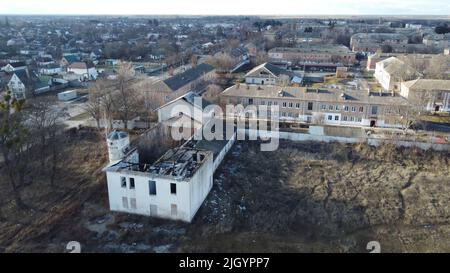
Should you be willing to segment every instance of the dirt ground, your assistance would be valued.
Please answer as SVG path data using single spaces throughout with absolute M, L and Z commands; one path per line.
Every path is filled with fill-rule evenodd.
M 6 217 L 0 225 L 0 250 L 8 252 L 64 252 L 68 241 L 80 241 L 83 252 L 361 252 L 367 252 L 366 245 L 368 241 L 380 241 L 382 252 L 450 252 L 450 196 L 449 153 L 404 149 L 386 146 L 377 149 L 363 144 L 351 145 L 332 143 L 300 142 L 281 142 L 279 150 L 272 152 L 260 152 L 258 142 L 237 142 L 215 174 L 213 189 L 191 224 L 112 212 L 108 210 L 106 183 L 101 170 L 106 161 L 106 153 L 92 141 L 83 142 L 84 152 L 96 154 L 96 160 L 86 160 L 82 167 L 71 167 L 68 173 L 75 176 L 64 182 L 73 186 L 55 201 L 50 193 L 34 200 L 48 199 L 48 205 L 38 211 L 16 214 L 3 212 Z M 73 165 L 80 157 L 76 156 L 70 161 Z

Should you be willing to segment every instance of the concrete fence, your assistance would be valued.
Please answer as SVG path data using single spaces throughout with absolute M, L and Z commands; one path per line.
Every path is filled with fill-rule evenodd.
M 293 132 L 271 131 L 252 129 L 238 129 L 238 134 L 245 134 L 250 139 L 254 139 L 258 136 L 264 139 L 271 138 L 275 138 L 294 141 L 310 141 L 329 142 L 352 143 L 366 143 L 373 146 L 378 146 L 384 144 L 393 144 L 399 147 L 417 147 L 424 150 L 432 149 L 439 151 L 446 151 L 450 150 L 450 144 L 435 143 L 431 143 L 416 141 L 391 139 L 387 138 L 365 137 L 362 136 L 358 137 L 347 137 L 327 135 L 319 133 L 324 131 L 317 128 L 322 126 L 316 126 L 310 130 L 310 133 L 297 133 Z M 314 134 L 315 131 L 319 134 Z

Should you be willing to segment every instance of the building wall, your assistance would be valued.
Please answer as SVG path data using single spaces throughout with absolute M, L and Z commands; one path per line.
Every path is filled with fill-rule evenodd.
M 172 113 L 173 109 L 176 107 L 182 107 L 182 109 L 180 108 L 183 112 L 184 113 L 193 118 L 194 118 L 194 109 L 192 105 L 193 104 L 188 103 L 182 99 L 179 99 L 165 106 L 158 109 L 158 122 L 166 121 L 167 120 L 173 117 L 178 116 L 178 113 Z
M 426 99 L 428 102 L 424 102 L 426 111 L 436 111 L 438 106 L 438 111 L 450 112 L 450 90 L 423 90 L 412 88 L 408 88 L 403 82 L 401 85 L 400 95 L 413 101 Z
M 267 76 L 268 77 L 247 77 L 245 78 L 245 82 L 248 84 L 252 84 L 269 85 L 275 85 L 277 81 L 277 79 L 276 78 Z
M 391 80 L 391 75 L 384 70 L 384 68 L 383 63 L 380 62 L 376 64 L 374 76 L 380 84 L 385 90 L 392 90 L 394 86 L 394 84 Z
M 123 173 L 125 172 L 107 172 L 108 189 L 110 210 L 151 216 L 150 205 L 156 205 L 157 209 L 157 215 L 151 215 L 162 218 L 187 221 L 190 221 L 190 186 L 189 182 L 178 182 L 174 180 L 161 178 L 153 179 L 143 173 L 135 172 Z M 156 181 L 156 195 L 149 195 L 149 181 Z M 176 183 L 177 191 L 176 195 L 170 193 L 170 183 Z M 130 189 L 129 184 L 129 178 L 135 178 L 135 189 Z M 177 205 L 177 215 L 171 215 L 171 204 Z M 125 177 L 127 182 L 127 188 L 121 187 L 121 177 Z M 123 197 L 127 198 L 128 204 L 128 208 L 123 206 Z M 131 208 L 131 199 L 136 200 L 136 208 Z
M 152 216 L 168 219 L 190 222 L 212 188 L 214 167 L 212 153 L 210 153 L 198 170 L 188 181 L 178 180 L 168 176 L 159 176 L 137 171 L 106 171 L 110 209 L 115 211 Z M 149 181 L 155 181 L 156 185 L 156 195 L 150 195 Z M 176 183 L 176 194 L 171 194 L 171 183 Z M 157 215 L 151 215 L 151 205 L 156 206 L 157 210 Z M 134 178 L 135 182 L 135 189 L 130 189 L 130 178 Z M 176 204 L 177 210 L 176 216 L 172 214 L 172 206 Z M 122 177 L 126 178 L 126 187 L 122 187 Z M 131 200 L 135 200 L 136 204 L 135 208 L 132 207 Z M 127 202 L 127 206 L 124 206 L 124 197 Z
M 26 87 L 19 78 L 14 74 L 8 83 L 8 88 L 11 92 L 12 96 L 17 99 L 25 99 L 26 97 Z
M 354 53 L 345 53 L 335 52 L 337 53 L 329 52 L 319 52 L 311 51 L 313 52 L 301 51 L 279 51 L 273 50 L 268 53 L 269 59 L 281 60 L 285 61 L 296 62 L 306 62 L 329 63 L 342 63 L 348 65 L 352 65 L 355 61 L 355 57 Z
M 209 157 L 207 157 L 204 162 L 200 168 L 194 175 L 190 181 L 190 198 L 190 213 L 188 222 L 192 222 L 191 221 L 200 207 L 212 188 L 213 184 L 213 179 L 214 167 L 213 156 L 211 152 Z
M 392 105 L 392 106 L 387 105 L 369 104 L 358 102 L 344 101 L 336 102 L 304 101 L 297 99 L 268 98 L 268 99 L 225 96 L 224 99 L 226 103 L 233 104 L 241 104 L 245 107 L 248 106 L 251 98 L 253 105 L 279 105 L 279 118 L 281 121 L 304 122 L 321 124 L 338 125 L 371 126 L 372 121 L 376 127 L 393 127 L 400 128 L 401 126 L 397 121 L 401 111 L 401 106 Z M 376 114 L 372 114 L 372 108 L 376 108 Z M 309 103 L 312 103 L 312 109 L 308 109 Z

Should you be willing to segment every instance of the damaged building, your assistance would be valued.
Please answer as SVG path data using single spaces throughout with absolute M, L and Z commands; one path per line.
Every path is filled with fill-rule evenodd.
M 140 153 L 138 148 L 133 149 L 119 161 L 111 164 L 103 170 L 106 171 L 110 209 L 115 211 L 131 213 L 188 222 L 192 220 L 213 186 L 213 174 L 232 146 L 236 138 L 236 132 L 229 139 L 219 140 L 196 140 L 192 139 L 177 148 L 170 149 L 154 162 L 149 163 L 140 159 L 146 155 Z

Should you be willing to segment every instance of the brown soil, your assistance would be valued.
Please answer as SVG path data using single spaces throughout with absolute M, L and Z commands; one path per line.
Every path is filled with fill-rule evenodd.
M 381 252 L 450 252 L 450 196 L 449 153 L 411 149 L 399 149 L 389 146 L 374 148 L 363 144 L 347 145 L 334 143 L 282 142 L 276 152 L 260 152 L 257 142 L 237 142 L 216 173 L 213 189 L 191 224 L 149 218 L 141 216 L 110 212 L 108 206 L 105 179 L 101 169 L 107 161 L 104 149 L 98 148 L 99 139 L 90 138 L 74 141 L 74 153 L 67 160 L 67 171 L 60 176 L 61 188 L 57 190 L 41 187 L 42 183 L 35 183 L 26 190 L 27 202 L 35 205 L 35 209 L 17 212 L 12 201 L 2 207 L 4 219 L 0 222 L 0 246 L 6 252 L 64 252 L 67 242 L 76 240 L 81 243 L 83 252 L 313 252 L 367 252 L 366 243 L 373 240 L 381 242 Z

